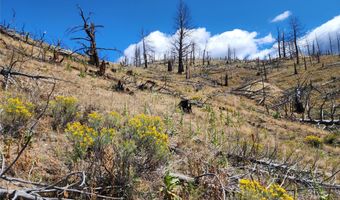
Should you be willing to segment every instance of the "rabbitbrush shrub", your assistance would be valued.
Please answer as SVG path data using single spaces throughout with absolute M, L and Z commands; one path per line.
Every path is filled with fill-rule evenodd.
M 169 146 L 169 140 L 164 128 L 164 124 L 160 117 L 144 115 L 145 114 L 137 115 L 131 118 L 125 117 L 124 119 L 118 112 L 111 112 L 106 114 L 102 114 L 98 112 L 87 113 L 85 122 L 73 122 L 68 124 L 65 130 L 69 139 L 73 145 L 73 160 L 77 162 L 81 160 L 87 172 L 88 184 L 104 187 L 108 185 L 112 185 L 119 186 L 117 190 L 114 188 L 106 194 L 123 197 L 127 199 L 131 198 L 133 191 L 133 187 L 136 179 L 153 171 L 162 165 L 166 163 L 169 153 L 168 144 Z
M 320 137 L 312 135 L 308 135 L 310 136 L 306 136 L 304 139 L 304 142 L 313 147 L 318 148 L 322 146 L 322 139 Z
M 65 128 L 68 123 L 74 121 L 77 115 L 78 111 L 78 100 L 74 97 L 57 96 L 51 103 L 51 109 L 52 123 L 52 127 L 55 131 L 59 128 Z
M 5 99 L 0 105 L 0 133 L 1 131 L 6 134 L 10 134 L 14 136 L 17 136 L 22 128 L 24 128 L 33 115 L 33 111 L 34 107 L 33 104 L 17 97 L 13 98 L 12 97 Z
M 265 187 L 258 182 L 258 181 L 246 179 L 240 179 L 239 182 L 240 190 L 241 190 L 239 199 L 246 200 L 254 199 L 255 200 L 260 200 L 264 199 L 269 200 L 293 200 L 293 197 L 290 196 L 285 189 L 281 187 L 277 184 L 272 184 L 268 187 Z

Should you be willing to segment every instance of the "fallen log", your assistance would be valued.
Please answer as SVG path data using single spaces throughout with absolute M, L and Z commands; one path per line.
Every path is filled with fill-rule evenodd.
M 297 120 L 303 123 L 319 124 L 328 125 L 340 125 L 340 120 L 321 120 L 305 119 L 299 119 Z
M 0 199 L 15 199 L 32 200 L 46 200 L 59 199 L 57 198 L 43 198 L 37 195 L 32 195 L 27 193 L 26 191 L 22 190 L 13 190 L 1 189 L 0 187 Z

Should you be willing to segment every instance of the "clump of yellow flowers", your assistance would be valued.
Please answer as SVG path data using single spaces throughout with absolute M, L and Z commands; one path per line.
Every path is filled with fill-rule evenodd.
M 69 137 L 73 142 L 75 146 L 74 147 L 75 152 L 76 156 L 77 157 L 81 158 L 86 155 L 88 149 L 91 148 L 95 148 L 99 146 L 97 145 L 105 145 L 111 142 L 113 137 L 114 137 L 116 131 L 113 129 L 104 127 L 98 130 L 97 130 L 93 127 L 89 126 L 85 124 L 82 124 L 79 122 L 68 123 L 65 131 L 68 135 L 69 133 Z
M 312 146 L 312 147 L 316 147 L 317 148 L 322 146 L 322 139 L 320 137 L 313 135 L 308 135 L 310 136 L 306 136 L 304 139 L 304 142 Z
M 154 169 L 160 163 L 164 163 L 168 155 L 169 149 L 168 150 L 169 140 L 168 135 L 165 133 L 164 124 L 161 118 L 157 116 L 151 116 L 143 114 L 137 115 L 131 118 L 127 117 L 122 117 L 118 112 L 101 113 L 96 111 L 86 115 L 81 122 L 72 122 L 67 124 L 65 131 L 74 145 L 75 158 L 86 158 L 85 156 L 92 152 L 103 151 L 103 149 L 111 147 L 107 144 L 112 144 L 116 149 L 127 148 L 126 151 L 130 152 L 131 159 L 141 159 L 141 161 L 133 161 L 137 163 L 147 160 Z M 145 166 L 149 163 L 140 163 L 141 166 Z M 125 148 L 123 144 L 129 144 Z
M 150 138 L 154 140 L 156 145 L 158 145 L 164 148 L 168 147 L 169 140 L 168 135 L 164 133 L 164 124 L 160 117 L 156 116 L 151 116 L 143 114 L 139 114 L 132 118 L 128 121 L 128 125 L 137 136 L 142 139 L 148 139 Z
M 62 127 L 60 128 L 65 128 L 66 124 L 70 122 L 74 121 L 78 113 L 78 102 L 77 98 L 69 96 L 56 96 L 54 100 L 51 103 L 52 127 L 55 129 Z
M 277 184 L 273 184 L 268 187 L 265 187 L 258 182 L 258 181 L 246 179 L 240 179 L 239 181 L 241 192 L 241 199 L 250 199 L 271 200 L 293 200 L 293 198 L 289 195 L 285 189 L 281 187 Z
M 51 102 L 52 106 L 54 104 L 58 104 L 60 106 L 67 107 L 72 106 L 78 102 L 77 98 L 70 96 L 56 96 L 54 101 Z
M 12 114 L 19 117 L 24 118 L 29 118 L 32 116 L 32 112 L 33 104 L 29 102 L 24 102 L 20 99 L 17 97 L 15 98 L 8 98 L 5 104 L 0 106 L 4 111 L 4 112 L 8 114 Z
M 104 117 L 103 116 L 103 115 L 97 112 L 93 112 L 89 114 L 88 115 L 88 122 L 90 126 L 97 130 L 102 126 Z
M 34 107 L 32 103 L 28 102 L 26 102 L 18 97 L 14 97 L 14 98 L 10 97 L 5 100 L 1 105 L 0 103 L 0 123 L 4 130 L 4 132 L 11 132 L 15 134 L 22 126 L 24 126 L 33 115 L 33 111 Z

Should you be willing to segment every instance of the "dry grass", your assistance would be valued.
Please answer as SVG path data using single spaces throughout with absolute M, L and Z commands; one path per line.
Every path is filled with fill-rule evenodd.
M 100 78 L 88 72 L 85 77 L 81 77 L 79 69 L 84 69 L 84 64 L 67 59 L 59 65 L 32 60 L 25 62 L 20 69 L 22 72 L 52 76 L 72 82 L 57 81 L 55 95 L 74 96 L 79 100 L 82 110 L 89 106 L 94 106 L 99 110 L 105 112 L 114 110 L 122 114 L 127 112 L 131 116 L 140 113 L 162 116 L 164 118 L 171 118 L 175 132 L 170 138 L 171 145 L 183 150 L 185 155 L 173 155 L 169 163 L 169 169 L 192 175 L 197 175 L 203 172 L 203 166 L 195 166 L 201 163 L 216 163 L 219 158 L 215 157 L 215 152 L 225 150 L 235 137 L 241 137 L 244 141 L 250 140 L 255 135 L 263 146 L 278 147 L 280 157 L 284 158 L 289 152 L 294 151 L 299 155 L 303 155 L 303 162 L 307 164 L 318 157 L 319 161 L 319 169 L 329 171 L 332 167 L 340 164 L 340 152 L 339 147 L 324 145 L 318 149 L 306 145 L 302 140 L 309 135 L 325 136 L 329 133 L 311 125 L 303 124 L 283 119 L 274 119 L 271 114 L 267 114 L 265 109 L 251 100 L 244 97 L 233 95 L 227 92 L 249 81 L 257 79 L 256 74 L 257 70 L 250 70 L 245 68 L 247 64 L 243 63 L 228 65 L 221 64 L 212 71 L 201 67 L 195 67 L 192 71 L 193 78 L 187 81 L 185 76 L 167 72 L 164 64 L 153 65 L 148 69 L 132 68 L 134 76 L 125 75 L 129 68 L 120 68 L 117 64 L 110 67 L 118 70 L 114 73 L 109 70 L 108 74 L 116 79 Z M 41 123 L 29 149 L 19 161 L 13 169 L 13 175 L 35 181 L 53 181 L 69 171 L 67 155 L 69 144 L 65 134 L 52 131 L 49 125 L 49 119 L 47 116 Z M 280 69 L 274 69 L 268 74 L 269 85 L 275 95 L 279 95 L 281 91 L 292 87 L 297 84 L 297 76 L 309 76 L 314 83 L 321 85 L 334 77 L 339 78 L 339 66 L 326 67 L 321 69 L 321 64 L 308 65 L 308 72 L 304 71 L 303 66 L 299 67 L 299 75 L 293 75 L 292 61 L 286 61 Z M 176 96 L 164 94 L 154 91 L 140 91 L 135 86 L 148 80 L 155 81 L 160 87 L 165 85 L 165 76 L 167 80 L 167 87 L 187 97 L 204 100 L 211 109 L 194 107 L 192 114 L 182 114 L 177 108 L 180 98 Z M 38 98 L 44 99 L 50 87 L 44 81 L 39 81 L 38 85 L 27 79 L 19 79 L 19 84 L 27 91 L 35 92 L 31 99 Z M 116 80 L 123 79 L 127 77 L 135 82 L 126 85 L 135 93 L 132 94 L 117 92 L 112 89 L 112 85 L 116 84 Z M 206 79 L 199 76 L 201 74 L 210 74 L 209 78 L 220 82 L 225 72 L 230 75 L 229 87 L 219 86 Z M 209 130 L 211 124 L 209 120 L 212 110 L 215 115 L 215 124 L 213 128 L 217 130 L 218 144 L 212 144 L 212 136 Z M 5 66 L 11 51 L 0 45 L 0 64 Z M 323 57 L 321 63 L 328 64 L 340 61 L 339 57 Z M 18 42 L 6 37 L 1 37 L 7 44 L 18 47 Z M 10 147 L 9 160 L 16 154 L 18 148 L 14 145 Z M 150 182 L 140 186 L 144 190 L 150 190 Z M 203 85 L 202 90 L 196 91 L 195 87 L 198 83 Z M 1 146 L 0 151 L 4 151 L 4 137 L 0 141 Z M 23 90 L 16 90 L 14 84 L 10 89 L 17 93 Z M 0 90 L 0 98 L 4 98 L 5 94 L 3 90 Z M 27 48 L 27 44 L 21 44 Z M 93 70 L 91 66 L 86 66 Z M 220 94 L 215 96 L 211 94 Z

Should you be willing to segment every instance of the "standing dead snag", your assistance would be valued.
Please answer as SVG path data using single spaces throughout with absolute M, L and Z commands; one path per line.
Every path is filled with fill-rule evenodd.
M 144 30 L 143 28 L 141 32 L 142 42 L 143 54 L 144 64 L 144 68 L 148 68 L 148 54 L 149 50 L 152 50 L 148 44 L 148 42 L 146 40 L 146 35 L 144 31 Z
M 286 49 L 285 34 L 283 30 L 282 32 L 282 46 L 283 54 L 283 58 L 286 58 Z
M 189 49 L 191 45 L 188 40 L 189 36 L 190 36 L 191 22 L 190 10 L 184 2 L 183 0 L 180 0 L 178 6 L 175 20 L 176 36 L 173 43 L 174 49 L 176 52 L 178 59 L 178 73 L 180 74 L 184 72 L 184 68 L 183 59 L 184 58 L 189 54 Z
M 83 11 L 79 6 L 78 8 L 80 17 L 82 18 L 83 24 L 72 28 L 69 32 L 73 33 L 81 31 L 84 31 L 86 35 L 85 37 L 76 37 L 71 39 L 73 40 L 77 40 L 80 45 L 82 46 L 81 48 L 76 50 L 75 52 L 79 51 L 83 51 L 88 57 L 89 55 L 89 64 L 96 66 L 98 68 L 98 72 L 97 73 L 102 76 L 105 71 L 100 64 L 100 60 L 98 51 L 99 49 L 104 50 L 117 50 L 115 49 L 111 49 L 99 48 L 97 47 L 96 38 L 96 34 L 97 28 L 101 28 L 104 26 L 100 25 L 96 25 L 92 22 L 90 22 L 90 17 L 85 15 Z M 89 43 L 90 44 L 86 44 L 82 42 L 84 41 Z
M 224 86 L 228 86 L 229 85 L 228 82 L 228 73 L 226 73 L 225 77 L 225 81 Z
M 82 38 L 85 40 L 90 42 L 90 48 L 89 46 L 86 50 L 86 54 L 90 57 L 90 59 L 89 63 L 98 67 L 99 67 L 99 58 L 97 49 L 96 38 L 96 28 L 99 27 L 103 27 L 101 26 L 97 26 L 92 22 L 91 21 L 89 25 L 89 17 L 85 17 L 83 10 L 79 7 L 79 14 L 81 17 L 83 21 L 83 29 L 85 32 L 87 36 L 87 38 Z
M 294 75 L 298 74 L 296 63 L 294 63 Z
M 298 65 L 300 64 L 299 59 L 299 54 L 298 41 L 297 41 L 300 36 L 301 36 L 301 32 L 302 30 L 301 25 L 297 17 L 292 17 L 289 24 L 291 29 L 291 39 L 294 46 L 294 51 L 296 58 L 296 62 Z
M 172 61 L 170 60 L 168 60 L 168 72 L 172 72 L 173 68 L 172 70 Z
M 277 38 L 278 51 L 279 59 L 281 59 L 281 36 L 280 29 L 281 28 L 277 27 L 277 35 L 278 33 Z

